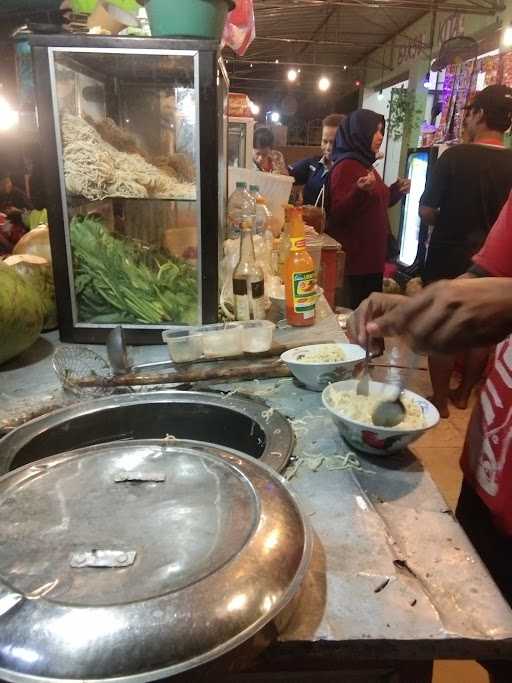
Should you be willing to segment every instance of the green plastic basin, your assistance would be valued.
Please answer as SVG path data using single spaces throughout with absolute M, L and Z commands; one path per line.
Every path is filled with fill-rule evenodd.
M 168 37 L 188 37 L 220 40 L 228 11 L 232 10 L 236 4 L 231 0 L 187 0 L 183 2 L 179 0 L 151 0 L 146 6 L 151 30 L 153 36 Z

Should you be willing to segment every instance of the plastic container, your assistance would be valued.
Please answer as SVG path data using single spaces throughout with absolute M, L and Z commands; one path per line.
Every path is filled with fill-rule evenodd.
M 272 216 L 266 204 L 266 201 L 264 197 L 260 196 L 256 198 L 254 230 L 255 234 L 263 235 L 267 229 L 270 230 L 272 225 Z
M 186 0 L 186 2 L 179 2 L 175 0 L 150 0 L 146 7 L 153 37 L 154 36 L 173 37 L 178 36 L 220 40 L 226 19 L 227 13 L 235 7 L 233 0 Z
M 235 239 L 240 236 L 241 230 L 241 223 L 245 220 L 249 221 L 254 225 L 256 210 L 256 204 L 254 198 L 247 190 L 247 184 L 243 181 L 238 181 L 234 190 L 230 195 L 228 202 L 227 212 L 228 220 L 228 239 Z
M 167 344 L 170 356 L 173 361 L 178 363 L 183 362 L 191 362 L 200 359 L 203 354 L 203 335 L 192 332 L 178 332 L 167 330 L 162 332 L 163 341 Z
M 271 348 L 275 324 L 266 320 L 244 322 L 242 325 L 242 347 L 244 352 L 251 353 L 259 353 L 267 351 Z
M 230 166 L 228 169 L 228 190 L 230 194 L 235 188 L 236 182 L 243 181 L 250 185 L 257 185 L 260 190 L 260 194 L 264 196 L 266 200 L 267 206 L 271 212 L 276 231 L 280 230 L 284 224 L 285 216 L 284 211 L 284 207 L 288 202 L 294 181 L 294 177 L 282 175 L 261 172 L 255 169 L 236 168 Z
M 202 339 L 203 353 L 205 357 L 224 357 L 240 355 L 243 351 L 242 334 L 242 326 L 238 323 L 230 323 L 226 324 L 211 325 L 195 329 L 202 334 Z

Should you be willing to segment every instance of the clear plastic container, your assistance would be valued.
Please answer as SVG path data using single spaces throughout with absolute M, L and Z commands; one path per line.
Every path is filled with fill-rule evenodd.
M 239 355 L 243 353 L 242 336 L 242 326 L 238 323 L 228 323 L 226 324 L 210 325 L 199 328 L 195 328 L 195 331 L 200 332 L 202 336 L 203 353 L 205 357 L 226 357 Z
M 191 332 L 175 331 L 167 330 L 162 332 L 163 341 L 167 344 L 170 356 L 173 361 L 178 363 L 183 362 L 191 362 L 200 359 L 203 354 L 203 337 L 200 333 Z
M 252 226 L 254 224 L 256 211 L 256 205 L 254 197 L 248 192 L 246 183 L 239 181 L 236 184 L 236 188 L 229 198 L 227 210 L 228 226 L 227 237 L 231 239 L 236 238 L 240 236 L 241 226 L 242 222 L 248 220 Z
M 258 320 L 256 321 L 244 322 L 242 325 L 242 343 L 243 351 L 249 353 L 259 353 L 267 351 L 271 348 L 275 324 L 266 320 Z

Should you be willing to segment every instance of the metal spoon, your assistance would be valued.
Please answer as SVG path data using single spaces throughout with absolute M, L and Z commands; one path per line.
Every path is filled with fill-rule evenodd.
M 366 348 L 365 359 L 363 369 L 358 382 L 356 390 L 357 395 L 369 396 L 369 365 L 371 357 L 370 349 L 371 345 L 371 338 L 367 336 L 366 344 Z M 371 317 L 370 303 L 367 310 L 366 321 L 370 321 Z
M 396 426 L 404 420 L 406 413 L 406 409 L 401 400 L 403 386 L 401 385 L 396 388 L 397 392 L 395 398 L 389 398 L 377 404 L 372 414 L 372 421 L 375 426 L 391 428 Z
M 117 326 L 108 334 L 106 346 L 109 362 L 115 375 L 122 375 L 132 372 L 136 373 L 151 368 L 162 368 L 174 365 L 171 360 L 167 360 L 148 363 L 135 366 L 131 365 L 129 360 L 124 332 L 122 326 Z
M 394 395 L 392 395 L 376 405 L 372 415 L 372 423 L 376 426 L 391 428 L 400 424 L 404 419 L 406 415 L 406 409 L 401 399 L 404 388 L 411 374 L 416 368 L 419 360 L 419 356 L 413 353 L 412 358 L 407 371 L 401 375 L 401 379 L 395 387 Z

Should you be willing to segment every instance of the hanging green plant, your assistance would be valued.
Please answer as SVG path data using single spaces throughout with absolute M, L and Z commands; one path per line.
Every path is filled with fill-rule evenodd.
M 395 142 L 403 138 L 407 137 L 412 128 L 419 125 L 421 122 L 422 109 L 416 105 L 416 94 L 405 88 L 392 88 L 391 98 L 389 106 L 389 119 L 388 124 L 389 128 L 389 132 Z

